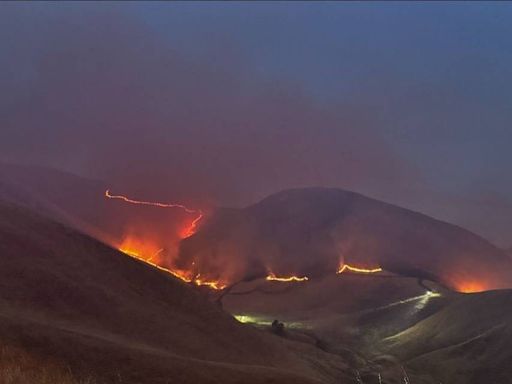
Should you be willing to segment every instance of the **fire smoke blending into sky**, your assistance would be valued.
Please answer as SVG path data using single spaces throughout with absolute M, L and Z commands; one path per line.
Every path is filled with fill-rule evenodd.
M 112 195 L 108 189 L 105 192 L 105 197 L 109 199 L 120 200 L 129 204 L 144 205 L 156 207 L 161 208 L 176 208 L 181 209 L 187 213 L 192 214 L 195 216 L 190 223 L 185 225 L 182 231 L 180 231 L 180 238 L 186 238 L 192 236 L 196 231 L 198 225 L 200 221 L 205 216 L 201 210 L 194 210 L 187 207 L 181 204 L 177 203 L 168 203 L 154 202 L 139 200 L 135 200 L 131 198 L 127 197 L 123 195 Z
M 128 214 L 128 220 L 114 216 L 109 218 L 111 222 L 117 222 L 120 227 L 116 229 L 122 233 L 120 238 L 110 244 L 126 254 L 149 263 L 162 269 L 172 273 L 181 278 L 185 277 L 188 282 L 193 281 L 199 285 L 211 285 L 210 282 L 201 279 L 197 276 L 191 275 L 193 271 L 178 271 L 173 268 L 180 241 L 193 235 L 196 231 L 200 222 L 204 217 L 202 210 L 195 210 L 179 203 L 165 203 L 137 199 L 123 195 L 111 193 L 108 188 L 104 193 L 106 199 L 120 202 L 129 206 L 176 210 L 186 213 L 189 217 L 180 220 L 180 216 L 154 216 L 150 219 L 145 215 L 133 212 Z
M 512 113 L 508 103 L 512 96 L 512 4 L 337 3 L 310 4 L 232 3 L 203 4 L 195 3 L 1 3 L 0 8 L 0 88 L 0 161 L 47 165 L 112 183 L 112 188 L 157 201 L 181 201 L 187 206 L 204 208 L 213 205 L 244 205 L 283 188 L 318 185 L 351 189 L 455 223 L 477 231 L 500 245 L 510 246 L 512 225 L 512 180 L 508 169 L 512 159 Z

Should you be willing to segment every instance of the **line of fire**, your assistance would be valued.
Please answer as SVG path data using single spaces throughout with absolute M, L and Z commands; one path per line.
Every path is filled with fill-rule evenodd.
M 116 246 L 118 250 L 127 255 L 172 275 L 187 283 L 209 288 L 215 290 L 222 290 L 230 286 L 230 282 L 204 278 L 201 274 L 196 271 L 173 268 L 162 265 L 158 256 L 166 250 L 161 247 L 154 247 L 150 246 L 143 240 L 137 239 L 131 236 L 127 236 Z M 129 204 L 149 206 L 160 208 L 180 209 L 192 218 L 186 222 L 178 234 L 178 239 L 185 239 L 190 237 L 196 233 L 201 222 L 205 217 L 204 213 L 199 209 L 192 209 L 183 204 L 175 202 L 158 202 L 135 199 L 124 195 L 113 194 L 108 188 L 104 194 L 107 199 L 117 200 Z M 385 273 L 384 269 L 379 266 L 369 266 L 353 265 L 341 261 L 335 273 L 339 275 L 348 273 L 352 274 L 371 275 Z M 303 275 L 285 274 L 287 275 L 279 275 L 267 268 L 267 276 L 260 276 L 267 281 L 285 283 L 302 283 L 310 281 L 310 277 Z M 458 286 L 458 291 L 462 293 L 468 293 L 477 292 L 481 290 L 477 281 Z

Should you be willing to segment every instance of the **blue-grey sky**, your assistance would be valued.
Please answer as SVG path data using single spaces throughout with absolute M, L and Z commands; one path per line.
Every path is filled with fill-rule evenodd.
M 108 181 L 119 187 L 162 198 L 169 197 L 241 206 L 286 187 L 321 185 L 351 189 L 465 226 L 504 246 L 512 245 L 512 150 L 512 3 L 328 2 L 119 3 L 0 3 L 0 161 L 44 164 Z

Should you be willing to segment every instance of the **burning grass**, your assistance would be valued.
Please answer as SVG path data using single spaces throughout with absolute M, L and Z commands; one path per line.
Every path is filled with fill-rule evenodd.
M 189 214 L 195 215 L 195 218 L 181 231 L 180 236 L 182 238 L 187 238 L 191 236 L 196 232 L 197 228 L 199 222 L 203 219 L 204 215 L 202 211 L 198 209 L 191 209 L 184 205 L 179 203 L 167 203 L 147 201 L 143 200 L 139 200 L 133 199 L 123 195 L 114 195 L 107 189 L 104 194 L 107 199 L 119 200 L 130 204 L 150 206 L 154 207 L 163 208 L 176 208 L 180 209 Z
M 118 250 L 129 256 L 160 270 L 170 274 L 179 279 L 187 283 L 193 284 L 197 286 L 205 286 L 215 290 L 222 290 L 226 288 L 226 285 L 219 281 L 203 279 L 200 274 L 191 277 L 191 274 L 185 271 L 173 270 L 159 265 L 155 263 L 149 257 L 148 259 L 141 257 L 139 253 L 135 251 L 119 248 Z
M 293 275 L 289 276 L 283 276 L 279 277 L 277 276 L 273 273 L 269 273 L 269 275 L 265 277 L 267 281 L 291 282 L 302 282 L 307 281 L 309 280 L 307 276 L 297 276 Z
M 337 274 L 340 274 L 346 271 L 350 271 L 351 272 L 369 274 L 374 273 L 378 273 L 383 271 L 381 267 L 369 268 L 356 267 L 346 264 L 342 264 L 338 269 Z

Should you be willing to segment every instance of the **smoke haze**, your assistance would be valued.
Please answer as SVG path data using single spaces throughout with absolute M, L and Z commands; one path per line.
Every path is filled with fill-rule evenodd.
M 177 200 L 203 209 L 215 205 L 242 206 L 282 189 L 305 186 L 332 186 L 351 189 L 466 226 L 503 245 L 509 245 L 512 205 L 505 192 L 499 196 L 495 191 L 512 191 L 512 182 L 507 171 L 511 116 L 506 106 L 510 91 L 511 45 L 505 45 L 510 27 L 490 9 L 468 7 L 463 13 L 450 5 L 438 20 L 439 6 L 407 6 L 400 12 L 369 5 L 296 5 L 271 7 L 249 4 L 88 4 L 0 4 L 1 55 L 0 60 L 0 118 L 0 161 L 46 165 L 104 181 L 117 191 L 160 201 Z M 483 29 L 492 20 L 494 26 L 479 37 L 465 28 L 476 20 Z M 441 53 L 424 58 L 414 45 L 415 39 L 423 42 L 427 56 L 435 45 Z M 353 18 L 376 18 L 371 30 L 362 30 Z M 401 32 L 416 22 L 425 28 L 405 38 Z M 461 26 L 458 31 L 447 27 L 454 17 Z M 454 54 L 450 48 L 461 40 L 467 41 Z M 381 36 L 381 28 L 397 25 Z M 501 12 L 510 13 L 511 7 L 503 4 Z

